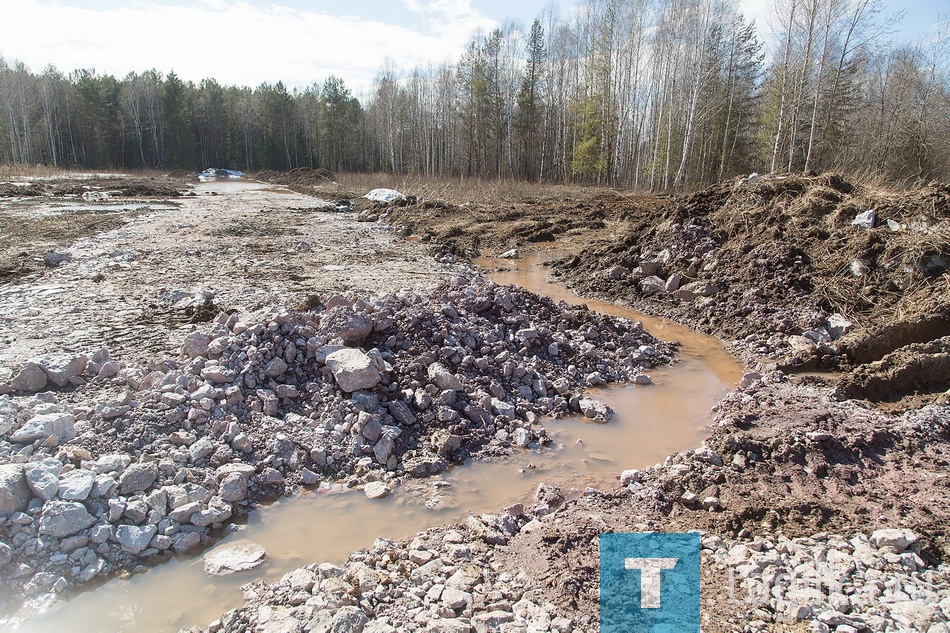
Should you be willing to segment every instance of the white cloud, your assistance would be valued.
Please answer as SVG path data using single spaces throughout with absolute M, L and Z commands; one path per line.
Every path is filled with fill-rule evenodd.
M 406 70 L 418 64 L 455 61 L 476 28 L 490 28 L 495 24 L 471 7 L 469 0 L 403 1 L 420 7 L 422 20 L 418 26 L 404 27 L 352 15 L 333 15 L 315 10 L 299 10 L 275 4 L 262 8 L 243 1 L 206 0 L 186 6 L 167 4 L 132 4 L 110 10 L 95 10 L 37 0 L 18 0 L 15 8 L 5 10 L 5 18 L 0 24 L 0 56 L 20 60 L 38 72 L 50 63 L 67 72 L 77 68 L 92 68 L 121 77 L 129 72 L 155 68 L 165 73 L 173 69 L 183 79 L 197 81 L 210 76 L 225 84 L 254 85 L 281 80 L 291 87 L 302 87 L 337 74 L 357 93 L 369 87 L 378 69 L 387 57 Z

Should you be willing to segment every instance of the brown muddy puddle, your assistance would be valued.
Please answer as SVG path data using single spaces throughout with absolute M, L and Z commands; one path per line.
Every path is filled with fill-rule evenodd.
M 515 283 L 542 294 L 641 322 L 657 337 L 683 343 L 677 365 L 651 370 L 654 386 L 617 386 L 595 390 L 591 394 L 610 405 L 618 415 L 608 424 L 589 424 L 577 418 L 542 421 L 557 445 L 542 452 L 524 451 L 505 461 L 469 463 L 441 476 L 402 484 L 387 499 L 371 501 L 360 492 L 305 492 L 279 501 L 249 516 L 247 525 L 222 540 L 216 548 L 244 538 L 262 544 L 267 552 L 267 562 L 255 571 L 214 579 L 204 574 L 202 558 L 181 557 L 125 579 L 115 579 L 54 606 L 45 613 L 18 624 L 7 621 L 7 630 L 38 632 L 60 630 L 78 633 L 108 631 L 166 632 L 210 623 L 224 612 L 242 604 L 240 586 L 253 580 L 275 581 L 290 570 L 314 562 L 342 563 L 350 551 L 370 547 L 376 538 L 404 538 L 430 527 L 456 522 L 472 513 L 495 512 L 515 502 L 530 502 L 539 482 L 557 485 L 577 496 L 586 486 L 612 488 L 622 470 L 649 466 L 671 453 L 699 446 L 704 437 L 710 408 L 741 379 L 741 366 L 716 340 L 665 320 L 652 319 L 610 304 L 582 299 L 563 286 L 547 283 L 548 272 L 540 264 L 564 251 L 547 250 L 533 253 L 518 261 L 480 259 L 477 263 L 490 269 L 502 266 L 510 270 L 488 274 L 496 283 Z

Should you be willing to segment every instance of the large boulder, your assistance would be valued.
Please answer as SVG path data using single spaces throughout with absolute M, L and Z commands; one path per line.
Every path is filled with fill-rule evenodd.
M 9 386 L 14 390 L 34 393 L 40 391 L 47 385 L 48 379 L 46 373 L 41 366 L 34 362 L 28 362 L 23 367 L 11 381 Z
M 35 359 L 35 362 L 40 365 L 46 374 L 50 382 L 60 387 L 64 387 L 68 385 L 71 379 L 82 374 L 86 367 L 88 362 L 88 357 L 79 355 L 76 356 L 68 354 L 51 354 Z
M 96 518 L 88 512 L 82 503 L 67 501 L 50 501 L 44 505 L 39 524 L 40 533 L 58 538 L 62 538 L 86 529 L 96 523 Z
M 8 516 L 16 512 L 25 511 L 32 496 L 25 477 L 23 466 L 19 464 L 8 464 L 0 466 L 0 516 Z
M 148 462 L 146 463 L 138 463 L 130 465 L 122 474 L 119 480 L 118 487 L 118 493 L 121 495 L 128 495 L 146 490 L 154 483 L 158 476 L 159 472 L 158 465 L 154 462 Z
M 326 364 L 331 371 L 338 385 L 343 391 L 352 392 L 362 389 L 370 389 L 379 384 L 381 377 L 374 361 L 361 350 L 353 348 L 345 348 L 327 355 Z
M 27 421 L 11 435 L 11 440 L 16 443 L 29 442 L 54 436 L 62 442 L 66 442 L 75 438 L 75 418 L 72 414 L 60 413 L 48 413 L 35 416 Z

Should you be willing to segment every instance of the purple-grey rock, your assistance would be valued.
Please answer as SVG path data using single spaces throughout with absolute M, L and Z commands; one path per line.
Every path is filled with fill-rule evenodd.
M 143 491 L 147 489 L 154 483 L 158 476 L 159 472 L 158 465 L 154 462 L 148 462 L 133 464 L 127 467 L 119 479 L 118 486 L 118 493 L 121 495 L 127 495 Z
M 34 393 L 43 389 L 48 382 L 48 378 L 44 370 L 37 364 L 33 362 L 28 362 L 23 367 L 10 382 L 10 387 L 17 391 L 24 391 Z

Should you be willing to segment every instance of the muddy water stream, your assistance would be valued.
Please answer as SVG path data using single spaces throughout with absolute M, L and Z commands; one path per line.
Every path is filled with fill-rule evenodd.
M 546 282 L 547 272 L 540 264 L 557 253 L 543 250 L 520 260 L 483 260 L 478 263 L 487 268 L 507 267 L 488 276 L 499 283 L 514 283 L 559 300 L 586 303 L 593 309 L 641 321 L 657 337 L 682 342 L 678 365 L 650 371 L 655 384 L 649 387 L 617 386 L 593 391 L 593 395 L 611 406 L 618 414 L 609 424 L 587 424 L 579 419 L 545 420 L 544 424 L 558 447 L 541 452 L 525 451 L 505 461 L 465 464 L 440 477 L 406 483 L 384 500 L 369 501 L 361 492 L 311 491 L 275 503 L 252 514 L 244 527 L 223 539 L 216 548 L 244 538 L 263 544 L 269 556 L 265 565 L 252 572 L 213 579 L 204 574 L 202 558 L 181 557 L 127 578 L 113 580 L 51 607 L 48 611 L 7 629 L 35 632 L 55 631 L 88 632 L 112 631 L 165 632 L 209 623 L 225 611 L 242 603 L 240 585 L 258 579 L 274 581 L 288 571 L 310 562 L 342 562 L 350 551 L 371 546 L 376 537 L 403 538 L 427 528 L 460 520 L 471 513 L 497 511 L 514 502 L 528 502 L 540 481 L 579 491 L 586 486 L 611 487 L 623 469 L 649 466 L 671 453 L 700 445 L 711 408 L 740 379 L 740 364 L 713 339 L 667 321 L 651 319 L 606 303 L 581 299 L 564 287 Z

